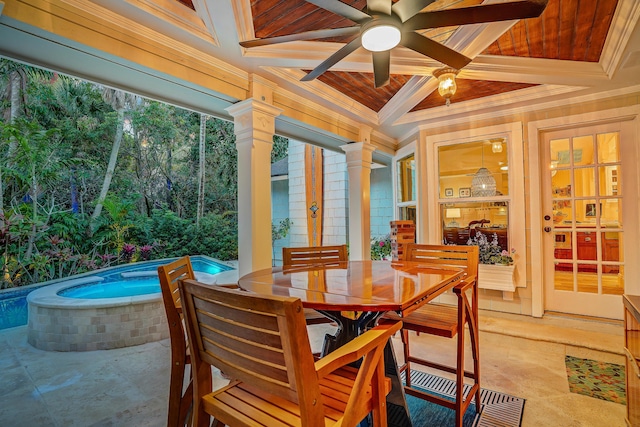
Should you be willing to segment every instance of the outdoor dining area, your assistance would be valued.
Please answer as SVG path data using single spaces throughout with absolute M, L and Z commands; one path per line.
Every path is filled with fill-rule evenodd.
M 480 393 L 480 352 L 478 332 L 477 280 L 478 246 L 451 246 L 406 244 L 401 259 L 394 261 L 349 261 L 346 245 L 283 249 L 283 266 L 256 271 L 240 277 L 238 282 L 214 286 L 197 282 L 188 256 L 157 268 L 172 341 L 167 426 L 210 425 L 212 416 L 214 426 L 258 425 L 347 426 L 425 425 L 428 421 L 410 413 L 407 395 L 450 409 L 452 426 L 462 427 L 465 412 L 475 420 L 481 410 Z M 427 355 L 410 349 L 410 338 L 414 332 L 451 338 L 450 364 L 429 361 Z M 420 365 L 448 373 L 456 389 L 453 398 L 430 392 L 412 381 L 412 367 Z M 307 327 L 320 323 L 330 323 L 335 326 L 335 334 L 326 334 L 320 353 L 313 353 Z M 212 385 L 212 370 L 218 369 L 230 382 L 217 390 Z M 398 332 L 401 336 L 403 359 L 397 361 L 391 339 Z M 446 291 L 456 295 L 458 304 L 450 305 L 433 302 Z M 472 366 L 465 368 L 465 351 L 472 356 Z M 470 345 L 466 346 L 465 334 L 470 337 Z

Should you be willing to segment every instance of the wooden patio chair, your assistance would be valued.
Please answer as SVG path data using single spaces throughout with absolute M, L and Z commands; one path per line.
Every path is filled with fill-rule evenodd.
M 347 249 L 346 245 L 337 245 L 333 246 L 303 247 L 283 247 L 283 267 L 286 268 L 298 266 L 307 266 L 320 263 L 324 264 L 348 261 Z M 324 324 L 333 322 L 332 320 L 312 309 L 305 309 L 305 317 L 308 325 Z
M 283 266 L 306 266 L 320 263 L 324 264 L 334 262 L 348 261 L 347 249 L 346 245 L 337 245 L 333 246 L 301 247 L 283 247 Z
M 391 335 L 400 329 L 401 322 L 391 323 L 374 328 L 316 362 L 311 352 L 301 300 L 293 297 L 262 295 L 230 289 L 206 286 L 194 280 L 181 280 L 180 288 L 194 371 L 194 426 L 209 426 L 210 416 L 214 417 L 214 426 L 254 426 L 299 425 L 305 427 L 333 426 L 354 427 L 372 412 L 373 426 L 386 426 L 386 395 L 390 389 L 390 380 L 384 376 L 384 347 Z M 237 379 L 212 392 L 211 366 L 216 367 Z M 357 370 L 349 365 L 360 360 L 361 364 Z
M 189 257 L 185 256 L 166 265 L 158 266 L 158 273 L 162 295 L 169 327 L 171 347 L 171 366 L 168 417 L 167 426 L 174 427 L 187 425 L 191 422 L 188 417 L 192 402 L 192 381 L 190 377 L 187 388 L 183 390 L 185 381 L 186 365 L 190 365 L 190 357 L 186 339 L 186 333 L 184 329 L 182 318 L 182 309 L 178 285 L 178 281 L 182 279 L 196 279 Z
M 478 325 L 478 289 L 477 284 L 478 262 L 478 246 L 468 246 L 426 245 L 411 243 L 405 246 L 404 261 L 425 261 L 431 264 L 463 268 L 467 271 L 463 281 L 453 289 L 457 297 L 457 305 L 449 305 L 434 303 L 429 303 L 401 319 L 396 313 L 386 313 L 379 323 L 403 321 L 402 338 L 404 357 L 404 363 L 399 370 L 405 372 L 406 383 L 405 392 L 456 411 L 456 427 L 461 427 L 464 414 L 475 396 L 476 413 L 480 413 L 480 363 Z M 412 354 L 410 350 L 409 331 L 430 334 L 450 338 L 457 337 L 457 346 L 455 365 L 446 365 L 429 360 L 425 356 Z M 456 375 L 456 398 L 454 402 L 439 396 L 411 386 L 411 362 Z M 473 371 L 465 371 L 465 325 L 468 325 L 473 361 Z M 473 379 L 469 393 L 464 394 L 464 376 Z

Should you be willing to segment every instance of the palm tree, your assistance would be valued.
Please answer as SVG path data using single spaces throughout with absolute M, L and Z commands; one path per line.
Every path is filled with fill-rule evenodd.
M 104 88 L 102 91 L 103 100 L 113 108 L 117 114 L 116 130 L 110 157 L 102 187 L 90 222 L 90 233 L 94 230 L 97 220 L 100 216 L 105 199 L 108 193 L 109 189 L 114 173 L 120 146 L 123 138 L 125 117 L 125 113 L 127 106 L 135 105 L 137 98 L 136 96 L 116 89 L 108 88 Z
M 198 182 L 198 196 L 197 203 L 196 226 L 199 226 L 200 221 L 204 214 L 204 200 L 205 178 L 205 149 L 207 116 L 204 114 L 200 114 L 200 126 L 199 149 L 199 159 Z

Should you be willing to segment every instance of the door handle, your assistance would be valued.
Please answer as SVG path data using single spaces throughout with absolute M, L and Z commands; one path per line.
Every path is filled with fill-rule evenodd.
M 551 227 L 547 226 L 543 228 L 543 230 L 548 233 L 551 232 Z

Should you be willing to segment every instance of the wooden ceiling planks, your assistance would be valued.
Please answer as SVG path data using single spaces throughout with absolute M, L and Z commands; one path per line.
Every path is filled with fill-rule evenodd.
M 456 93 L 451 99 L 451 103 L 462 102 L 494 95 L 513 91 L 535 86 L 534 84 L 514 83 L 508 82 L 486 81 L 463 79 L 456 79 L 457 87 Z M 441 106 L 445 105 L 445 100 L 436 90 L 411 110 L 413 112 Z
M 543 14 L 539 17 L 520 21 L 485 50 L 482 54 L 570 60 L 593 62 L 598 62 L 602 51 L 618 0 L 550 0 Z
M 294 34 L 308 31 L 332 28 L 339 28 L 355 26 L 354 22 L 302 0 L 253 0 L 251 4 L 254 26 L 254 31 L 257 38 L 262 38 Z M 345 1 L 343 2 L 359 9 L 366 6 L 366 0 Z
M 412 77 L 405 75 L 391 75 L 389 84 L 381 88 L 375 89 L 374 82 L 373 73 L 357 73 L 334 71 L 327 71 L 317 78 L 317 79 L 352 99 L 378 113 L 386 104 L 407 82 Z
M 600 57 L 618 0 L 551 0 L 541 17 L 519 21 L 485 50 L 482 54 L 598 62 Z M 329 28 L 338 28 L 356 26 L 354 22 L 302 0 L 251 0 L 255 37 L 263 38 Z M 375 90 L 372 73 L 328 71 L 317 79 L 374 111 L 379 112 L 412 76 L 391 75 L 389 85 Z M 465 80 L 459 79 L 457 92 L 451 102 L 460 102 L 534 86 L 529 84 Z M 483 0 L 436 0 L 426 10 L 435 10 L 470 6 L 480 4 Z M 424 35 L 443 43 L 451 36 L 457 27 L 448 27 L 421 31 Z M 436 91 L 411 110 L 416 111 L 443 105 L 443 100 Z M 342 0 L 358 10 L 366 8 L 366 0 Z M 320 40 L 346 43 L 353 37 Z M 188 6 L 193 7 L 192 0 L 176 0 Z

